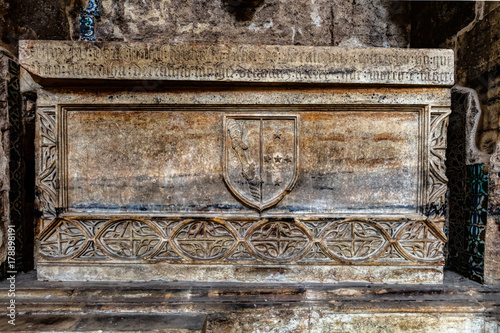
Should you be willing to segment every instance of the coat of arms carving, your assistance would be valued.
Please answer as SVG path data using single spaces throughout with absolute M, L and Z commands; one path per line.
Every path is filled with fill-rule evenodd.
M 234 195 L 247 205 L 262 211 L 277 204 L 293 187 L 298 175 L 299 160 L 298 155 L 299 151 L 298 138 L 298 115 L 226 115 L 224 119 L 224 148 L 223 171 L 225 182 Z

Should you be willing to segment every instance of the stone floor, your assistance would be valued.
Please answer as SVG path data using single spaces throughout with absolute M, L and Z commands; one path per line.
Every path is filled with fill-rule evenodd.
M 248 284 L 234 283 L 160 282 L 138 283 L 78 283 L 37 281 L 34 272 L 17 276 L 15 296 L 16 306 L 16 326 L 6 324 L 9 317 L 4 317 L 0 332 L 218 332 L 429 332 L 500 333 L 500 287 L 489 287 L 468 280 L 452 272 L 447 272 L 443 285 L 334 284 Z M 8 290 L 10 284 L 6 281 L 0 284 L 0 303 L 9 304 Z

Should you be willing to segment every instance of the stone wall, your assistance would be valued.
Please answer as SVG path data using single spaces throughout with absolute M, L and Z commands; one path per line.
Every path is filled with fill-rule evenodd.
M 78 19 L 84 0 L 0 0 L 0 46 L 5 48 L 14 55 L 17 55 L 17 41 L 21 39 L 30 39 L 57 40 L 75 38 L 79 39 L 79 26 Z
M 486 228 L 486 238 L 485 240 L 487 245 L 486 250 L 484 267 L 485 265 L 484 282 L 488 284 L 500 284 L 500 202 L 500 144 L 497 144 L 495 152 L 491 157 L 490 163 L 489 184 L 488 220 Z
M 7 102 L 7 85 L 6 81 L 8 69 L 8 65 L 9 57 L 4 54 L 0 54 L 0 75 L 2 79 L 0 82 L 0 241 L 0 278 L 4 277 L 6 269 L 5 265 L 7 258 L 7 228 L 10 223 L 9 198 L 10 181 L 9 180 L 9 151 L 10 147 L 9 134 L 9 122 Z
M 248 1 L 252 5 L 242 6 L 243 0 L 224 0 L 206 1 L 184 0 L 133 0 L 129 1 L 103 0 L 100 9 L 100 17 L 96 24 L 96 38 L 104 40 L 143 40 L 169 42 L 205 42 L 294 45 L 340 45 L 398 47 L 407 47 L 409 42 L 408 3 L 393 2 L 388 0 L 362 0 L 358 1 L 342 0 L 272 0 Z
M 476 139 L 479 149 L 489 154 L 493 153 L 497 139 L 498 113 L 500 106 L 499 92 L 500 86 L 496 84 L 500 77 L 500 3 L 480 1 L 476 2 L 469 1 L 461 3 L 423 2 L 412 3 L 412 18 L 411 47 L 432 48 L 451 48 L 455 50 L 456 58 L 456 85 L 471 88 L 477 92 L 483 113 L 477 130 Z
M 409 20 L 409 3 L 386 0 L 362 0 L 358 1 L 344 0 L 223 0 L 207 1 L 185 0 L 134 0 L 128 1 L 106 0 L 97 0 L 98 10 L 95 27 L 96 40 L 130 40 L 176 42 L 205 42 L 298 45 L 341 45 L 395 47 L 408 47 L 410 27 Z M 0 45 L 17 55 L 17 41 L 21 39 L 62 40 L 80 40 L 80 14 L 89 4 L 88 0 L 0 0 Z
M 496 210 L 498 191 L 497 179 L 500 160 L 488 157 L 495 151 L 495 146 L 498 140 L 498 116 L 500 109 L 499 86 L 500 74 L 500 2 L 468 1 L 459 3 L 433 2 L 420 2 L 412 3 L 412 16 L 411 47 L 438 48 L 451 48 L 455 50 L 456 60 L 456 85 L 472 89 L 457 88 L 454 92 L 454 112 L 451 116 L 450 129 L 453 150 L 448 151 L 448 175 L 450 179 L 450 223 L 449 228 L 450 248 L 449 266 L 466 275 L 488 283 L 498 283 L 500 278 L 500 262 L 494 259 L 498 257 L 499 228 L 494 222 L 497 215 L 492 215 Z M 488 204 L 484 202 L 479 206 L 460 208 L 461 202 L 465 205 L 471 194 L 470 189 L 476 184 L 487 184 L 489 176 L 490 181 L 488 218 L 486 213 Z M 481 163 L 488 174 L 483 177 L 471 170 L 481 171 Z M 469 124 L 474 124 L 469 131 L 465 130 Z
M 34 197 L 33 192 L 32 160 L 29 156 L 34 153 L 33 144 L 33 129 L 30 125 L 34 123 L 33 117 L 29 118 L 22 111 L 31 109 L 22 107 L 22 97 L 20 91 L 20 67 L 14 57 L 4 50 L 0 55 L 0 112 L 1 116 L 0 129 L 1 133 L 0 148 L 0 264 L 0 278 L 4 277 L 8 271 L 26 271 L 33 268 L 33 205 Z M 16 241 L 11 243 L 13 235 Z M 11 249 L 15 245 L 15 252 Z

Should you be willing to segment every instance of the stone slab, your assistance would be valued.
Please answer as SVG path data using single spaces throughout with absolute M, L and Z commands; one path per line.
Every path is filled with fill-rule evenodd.
M 0 326 L 0 332 L 22 332 L 26 333 L 45 332 L 75 332 L 115 333 L 120 332 L 124 333 L 128 332 L 132 333 L 143 332 L 166 333 L 205 333 L 207 314 L 201 314 L 182 313 L 177 314 L 171 313 L 158 315 L 152 314 L 138 314 L 128 313 L 126 314 L 94 314 L 82 316 L 80 315 L 63 315 L 59 314 L 45 315 L 22 315 L 16 318 L 15 325 L 4 325 Z
M 242 169 L 236 151 L 230 147 L 233 140 L 228 136 L 224 137 L 224 126 L 237 125 L 244 130 L 247 158 L 255 164 L 256 172 L 261 172 L 263 204 L 279 195 L 283 188 L 289 186 L 288 192 L 270 212 L 274 216 L 299 216 L 317 214 L 418 214 L 422 203 L 420 176 L 423 168 L 419 158 L 425 137 L 422 131 L 426 113 L 419 107 L 403 109 L 369 107 L 357 108 L 327 106 L 323 107 L 212 107 L 206 106 L 144 108 L 136 107 L 109 109 L 90 107 L 64 107 L 62 115 L 66 120 L 63 132 L 67 138 L 60 147 L 66 147 L 67 173 L 67 212 L 73 214 L 85 213 L 100 214 L 154 212 L 186 214 L 241 214 L 258 216 L 252 206 L 254 200 L 249 185 L 241 175 Z M 259 140 L 264 144 L 263 151 L 259 153 Z M 227 153 L 225 165 L 220 159 Z M 253 114 L 250 119 L 240 113 Z M 259 154 L 263 154 L 263 160 L 259 162 Z M 262 120 L 262 133 L 258 132 Z M 234 195 L 241 195 L 242 202 Z M 233 187 L 230 192 L 226 186 Z
M 297 46 L 239 45 L 223 44 L 151 44 L 146 43 L 46 41 L 20 41 L 20 61 L 24 68 L 47 84 L 56 79 L 150 80 L 240 82 L 287 83 L 356 84 L 452 86 L 454 82 L 454 58 L 452 50 L 367 48 L 352 48 Z
M 75 264 L 62 264 L 41 261 L 37 268 L 38 279 L 53 281 L 119 281 L 123 282 L 132 281 L 183 281 L 224 282 L 273 283 L 344 283 L 348 282 L 369 283 L 422 284 L 438 284 L 443 282 L 443 268 L 439 266 L 397 266 L 381 265 L 377 266 L 339 265 L 323 265 L 319 263 L 308 265 L 279 264 L 271 265 L 212 264 L 208 265 L 184 264 L 168 264 L 160 262 L 153 264 L 134 263 L 108 264 L 104 263 L 94 264 L 79 263 Z
M 417 333 L 438 331 L 447 333 L 464 332 L 497 333 L 500 311 L 498 305 L 500 294 L 498 287 L 488 287 L 468 280 L 455 273 L 446 271 L 444 284 L 428 285 L 403 285 L 354 283 L 332 284 L 317 283 L 313 284 L 301 283 L 286 284 L 268 283 L 235 283 L 165 282 L 161 281 L 143 282 L 77 282 L 37 281 L 35 272 L 19 275 L 16 284 L 16 302 L 19 320 L 49 312 L 56 315 L 86 313 L 89 317 L 106 314 L 122 315 L 129 313 L 146 315 L 154 309 L 157 315 L 187 313 L 207 313 L 207 332 L 345 332 L 404 332 Z M 4 281 L 0 286 L 0 303 L 8 302 L 7 291 L 10 285 Z

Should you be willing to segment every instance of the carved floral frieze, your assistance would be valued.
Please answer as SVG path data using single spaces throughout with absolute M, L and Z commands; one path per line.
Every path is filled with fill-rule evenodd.
M 40 253 L 46 260 L 75 260 L 79 261 L 112 260 L 126 261 L 134 260 L 207 263 L 261 262 L 298 263 L 316 262 L 336 264 L 349 263 L 390 263 L 395 264 L 408 263 L 442 263 L 445 237 L 438 227 L 431 222 L 423 220 L 389 221 L 378 222 L 370 219 L 344 219 L 330 220 L 266 219 L 250 221 L 215 219 L 147 219 L 130 217 L 109 220 L 82 218 L 55 219 L 40 237 Z

